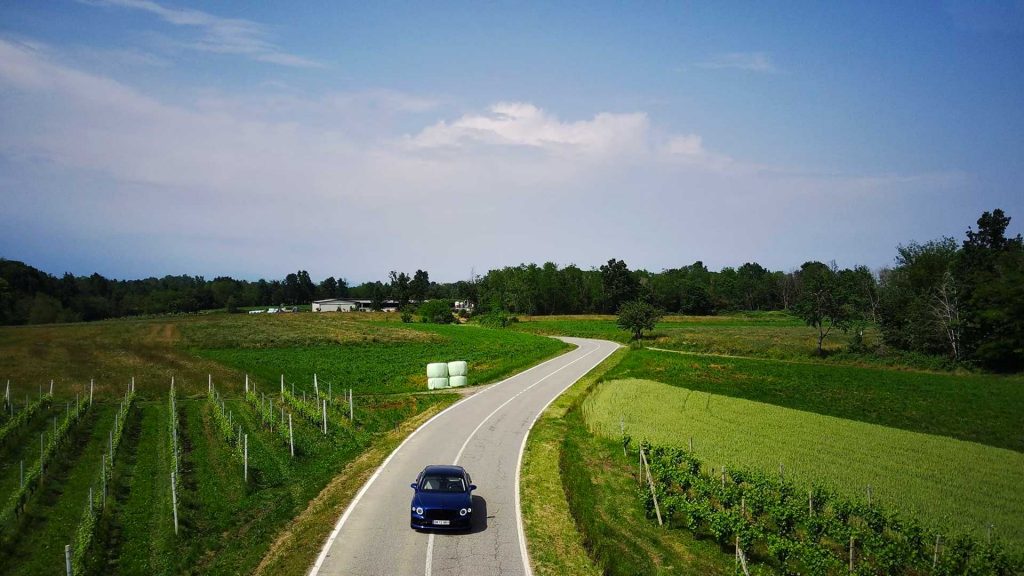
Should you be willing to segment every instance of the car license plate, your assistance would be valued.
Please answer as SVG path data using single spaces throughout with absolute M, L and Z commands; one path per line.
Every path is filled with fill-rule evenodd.
M 433 525 L 445 526 L 450 525 L 450 521 L 448 520 L 433 520 Z

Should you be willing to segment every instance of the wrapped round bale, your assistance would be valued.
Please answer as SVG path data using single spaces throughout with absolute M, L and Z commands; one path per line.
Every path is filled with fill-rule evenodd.
M 464 377 L 468 375 L 468 366 L 467 362 L 463 361 L 455 361 L 447 363 L 448 377 L 456 376 Z
M 449 378 L 428 378 L 428 389 L 431 390 L 445 388 L 449 387 Z
M 448 364 L 442 362 L 440 363 L 431 363 L 427 365 L 427 378 L 446 378 L 449 376 L 448 369 Z
M 452 376 L 448 379 L 449 381 L 449 386 L 454 387 L 465 386 L 468 382 L 466 376 Z

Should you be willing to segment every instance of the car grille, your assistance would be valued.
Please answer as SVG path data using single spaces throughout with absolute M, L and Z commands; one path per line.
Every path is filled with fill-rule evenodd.
M 424 516 L 426 520 L 453 520 L 459 518 L 458 511 L 448 510 L 425 510 Z

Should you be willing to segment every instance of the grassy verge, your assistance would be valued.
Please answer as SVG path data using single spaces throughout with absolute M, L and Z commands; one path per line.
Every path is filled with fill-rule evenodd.
M 643 380 L 619 380 L 601 383 L 583 404 L 583 414 L 590 430 L 610 440 L 622 440 L 621 425 L 635 441 L 647 440 L 655 444 L 687 448 L 692 437 L 695 453 L 710 466 L 748 469 L 777 474 L 782 463 L 787 478 L 806 485 L 828 486 L 851 499 L 865 500 L 867 485 L 872 486 L 873 499 L 890 509 L 913 515 L 937 528 L 969 533 L 983 540 L 987 526 L 993 523 L 997 534 L 1024 550 L 1024 530 L 1017 521 L 1024 516 L 1024 500 L 1019 499 L 1019 488 L 1024 482 L 1024 454 L 974 443 L 800 411 Z
M 648 350 L 635 350 L 609 374 L 609 379 L 636 378 L 656 381 L 693 390 L 747 399 L 799 410 L 930 434 L 941 435 L 1024 452 L 1024 378 L 977 374 L 961 375 L 912 372 L 850 366 L 785 363 L 765 360 L 693 356 Z
M 566 500 L 559 465 L 566 428 L 563 418 L 568 410 L 579 402 L 593 384 L 606 372 L 623 358 L 627 351 L 620 349 L 558 397 L 539 418 L 530 432 L 523 458 L 520 479 L 521 508 L 531 564 L 535 572 L 540 575 L 577 574 L 582 576 L 602 574 L 588 556 Z

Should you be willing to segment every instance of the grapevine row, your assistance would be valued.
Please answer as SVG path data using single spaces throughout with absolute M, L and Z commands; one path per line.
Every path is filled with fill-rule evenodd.
M 789 482 L 757 471 L 723 470 L 717 475 L 708 474 L 700 460 L 691 453 L 679 448 L 653 447 L 643 443 L 660 510 L 669 525 L 709 533 L 722 545 L 733 545 L 781 568 L 784 573 L 823 574 L 845 573 L 851 570 L 859 574 L 1014 574 L 1024 569 L 1024 560 L 1006 551 L 998 541 L 983 543 L 964 535 L 947 538 L 915 521 L 871 505 L 842 498 L 824 488 L 812 487 L 805 492 Z M 655 503 L 649 486 L 643 485 L 642 494 L 648 512 L 654 511 Z
M 103 510 L 107 485 L 111 478 L 114 460 L 122 438 L 128 414 L 135 397 L 134 391 L 130 391 L 120 405 L 115 417 L 115 422 L 109 437 L 109 456 L 102 461 L 100 473 L 101 498 L 94 498 L 91 490 L 82 518 L 76 531 L 76 536 L 72 559 L 73 574 L 85 574 L 85 568 L 86 554 L 90 547 L 94 537 L 96 524 Z
M 246 399 L 256 412 L 260 419 L 262 425 L 274 433 L 288 446 L 290 440 L 287 420 L 285 418 L 283 412 L 277 412 L 274 406 L 272 397 L 263 399 L 257 396 L 255 392 L 251 391 L 245 394 Z
M 14 431 L 26 423 L 42 408 L 49 405 L 52 401 L 52 396 L 48 394 L 41 396 L 41 397 L 27 406 L 22 411 L 18 412 L 0 428 L 0 444 L 2 444 L 8 437 Z
M 78 400 L 73 409 L 69 410 L 64 419 L 45 443 L 42 450 L 40 459 L 31 465 L 25 473 L 23 482 L 19 488 L 10 498 L 8 502 L 0 512 L 0 526 L 4 526 L 20 511 L 40 482 L 44 470 L 57 451 L 64 443 L 68 437 L 73 426 L 78 422 L 89 406 L 88 402 L 82 402 Z

